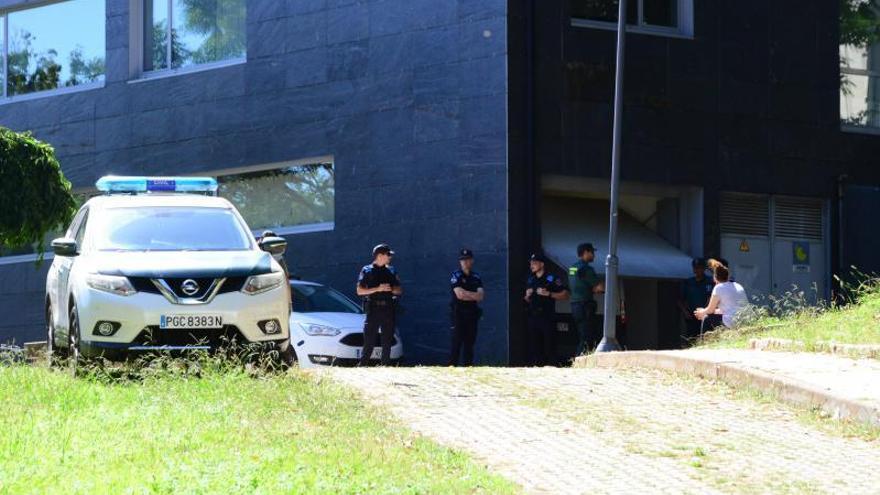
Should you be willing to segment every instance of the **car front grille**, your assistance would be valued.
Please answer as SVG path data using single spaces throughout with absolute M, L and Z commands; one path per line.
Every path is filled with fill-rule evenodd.
M 158 281 L 164 281 L 176 296 L 180 298 L 202 298 L 214 282 L 215 278 L 192 278 L 200 287 L 199 291 L 192 296 L 181 293 L 181 284 L 190 277 L 175 277 L 171 278 L 154 279 Z M 162 294 L 151 278 L 147 277 L 128 277 L 136 291 L 145 293 Z M 216 294 L 236 292 L 241 290 L 247 278 L 246 276 L 236 276 L 232 277 L 227 277 Z
M 357 347 L 362 347 L 364 344 L 364 334 L 360 332 L 349 334 L 340 339 L 340 343 L 350 346 Z M 376 345 L 379 346 L 381 345 L 381 335 L 379 335 L 376 341 Z M 397 340 L 395 335 L 392 339 L 392 346 L 397 345 Z

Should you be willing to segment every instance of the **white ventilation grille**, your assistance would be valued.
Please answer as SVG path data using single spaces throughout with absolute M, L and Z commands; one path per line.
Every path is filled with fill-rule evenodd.
M 775 201 L 774 220 L 774 236 L 779 237 L 803 240 L 814 240 L 819 241 L 823 240 L 823 214 L 821 201 L 810 199 L 776 197 Z
M 720 210 L 721 230 L 722 234 L 733 234 L 745 236 L 760 236 L 767 237 L 770 233 L 770 227 L 769 198 L 765 196 L 733 193 L 722 193 L 720 199 Z

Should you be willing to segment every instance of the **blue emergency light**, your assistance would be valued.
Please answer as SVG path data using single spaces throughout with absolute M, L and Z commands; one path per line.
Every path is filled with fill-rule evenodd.
M 154 192 L 199 193 L 216 194 L 218 187 L 216 179 L 208 177 L 150 177 L 128 176 L 104 176 L 96 182 L 97 189 L 108 194 L 117 193 L 127 193 L 132 194 Z

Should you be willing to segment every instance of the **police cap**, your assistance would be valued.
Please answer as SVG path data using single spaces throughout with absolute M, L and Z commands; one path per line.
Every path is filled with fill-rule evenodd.
M 583 243 L 578 245 L 577 250 L 578 256 L 582 256 L 584 252 L 588 252 L 595 253 L 595 247 L 591 244 L 593 243 Z
M 465 248 L 460 250 L 459 255 L 459 260 L 473 259 L 473 254 L 472 250 Z
M 388 244 L 383 243 L 375 246 L 372 251 L 374 257 L 379 254 L 394 255 L 394 252 Z
M 545 263 L 546 259 L 544 255 L 540 253 L 535 253 L 530 256 L 529 261 L 535 261 Z

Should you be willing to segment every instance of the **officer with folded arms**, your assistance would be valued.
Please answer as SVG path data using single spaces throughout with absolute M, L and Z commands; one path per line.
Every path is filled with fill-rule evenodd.
M 363 267 L 360 273 L 356 288 L 357 295 L 363 298 L 366 317 L 364 328 L 364 343 L 359 365 L 364 366 L 368 365 L 377 339 L 381 332 L 381 365 L 390 365 L 391 348 L 395 330 L 395 298 L 402 295 L 402 286 L 395 269 L 389 264 L 394 253 L 388 244 L 379 244 L 373 248 L 373 262 Z
M 460 268 L 452 273 L 451 284 L 452 299 L 451 304 L 452 334 L 451 351 L 448 366 L 458 366 L 460 354 L 463 366 L 472 366 L 474 359 L 474 348 L 477 332 L 477 327 L 482 311 L 478 304 L 483 300 L 484 294 L 482 280 L 478 274 L 472 270 L 474 260 L 472 251 L 468 249 L 462 249 L 459 253 L 459 260 Z

